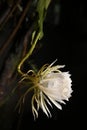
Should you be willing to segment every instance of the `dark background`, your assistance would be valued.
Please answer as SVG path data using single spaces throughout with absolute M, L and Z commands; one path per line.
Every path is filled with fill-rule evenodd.
M 69 71 L 71 74 L 72 82 L 72 86 L 73 92 L 69 102 L 66 103 L 66 105 L 63 105 L 63 110 L 61 111 L 54 107 L 52 111 L 53 116 L 52 119 L 48 119 L 42 112 L 38 113 L 40 114 L 38 119 L 34 122 L 33 123 L 32 114 L 31 116 L 26 113 L 23 117 L 22 125 L 23 129 L 31 128 L 38 129 L 50 129 L 52 126 L 52 129 L 63 129 L 61 128 L 68 129 L 77 129 L 80 127 L 84 128 L 85 126 L 86 105 L 86 75 L 87 71 L 86 67 L 87 65 L 86 61 L 87 57 L 87 22 L 86 24 L 87 19 L 86 6 L 84 1 L 77 3 L 75 2 L 77 1 L 62 1 L 60 0 L 59 4 L 56 0 L 56 5 L 54 1 L 49 8 L 49 9 L 46 20 L 44 24 L 44 39 L 41 41 L 45 43 L 44 44 L 37 57 L 38 61 L 41 64 L 48 62 L 50 63 L 54 61 L 56 58 L 58 59 L 57 64 L 65 64 L 65 71 Z
M 49 8 L 46 19 L 44 23 L 44 37 L 41 42 L 43 43 L 43 45 L 39 52 L 37 54 L 36 59 L 39 64 L 42 65 L 45 63 L 52 63 L 57 57 L 58 61 L 57 60 L 56 64 L 66 65 L 64 70 L 71 72 L 72 86 L 73 91 L 72 96 L 69 101 L 70 102 L 66 102 L 66 105 L 62 105 L 63 109 L 62 111 L 57 109 L 54 105 L 52 112 L 53 117 L 51 119 L 46 117 L 44 113 L 41 110 L 39 113 L 39 117 L 35 122 L 33 119 L 32 113 L 28 111 L 26 111 L 22 114 L 21 118 L 17 113 L 13 114 L 13 118 L 11 117 L 13 120 L 10 125 L 9 116 L 8 114 L 6 115 L 8 120 L 6 121 L 9 123 L 4 123 L 5 125 L 5 129 L 8 130 L 13 129 L 17 130 L 40 129 L 50 129 L 52 126 L 52 129 L 63 129 L 61 128 L 68 129 L 79 129 L 80 125 L 81 126 L 83 130 L 85 126 L 86 106 L 86 78 L 87 68 L 86 70 L 87 65 L 86 61 L 87 57 L 87 16 L 86 5 L 85 1 L 79 1 L 78 3 L 75 1 L 66 1 L 60 0 L 59 2 L 55 0 L 55 3 L 53 0 Z M 18 126 L 16 125 L 19 124 Z

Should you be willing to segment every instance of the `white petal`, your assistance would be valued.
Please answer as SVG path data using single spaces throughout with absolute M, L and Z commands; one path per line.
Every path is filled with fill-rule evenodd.
M 50 97 L 48 97 L 53 104 L 58 108 L 61 110 L 62 110 L 62 109 L 61 105 Z
M 44 100 L 43 101 L 43 96 L 41 94 L 41 107 L 44 113 L 48 116 L 49 116 L 45 107 Z
M 51 96 L 50 97 L 55 99 L 55 100 L 59 99 L 60 101 L 61 98 L 59 94 L 61 93 L 58 94 L 58 93 L 57 89 L 51 88 L 46 88 L 40 85 L 40 90 L 44 92 L 47 96 Z

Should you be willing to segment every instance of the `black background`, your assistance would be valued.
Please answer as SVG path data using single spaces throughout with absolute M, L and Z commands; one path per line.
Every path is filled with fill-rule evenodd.
M 35 129 L 39 130 L 44 129 L 51 129 L 49 128 L 56 129 L 79 129 L 81 126 L 83 130 L 85 126 L 86 106 L 86 78 L 87 68 L 86 70 L 87 65 L 86 61 L 87 57 L 87 17 L 86 5 L 85 1 L 78 1 L 80 2 L 72 1 L 64 1 L 60 0 L 59 4 L 60 8 L 59 14 L 54 14 L 53 11 L 55 3 L 53 0 L 52 2 L 47 15 L 46 20 L 44 23 L 44 37 L 42 41 L 43 45 L 38 54 L 35 58 L 40 65 L 42 65 L 45 63 L 52 63 L 55 59 L 59 59 L 58 60 L 55 64 L 65 65 L 64 71 L 69 71 L 71 75 L 72 83 L 72 87 L 73 91 L 72 96 L 69 101 L 70 102 L 66 102 L 66 105 L 62 105 L 63 109 L 62 111 L 57 109 L 54 105 L 52 110 L 51 111 L 53 116 L 52 118 L 45 117 L 47 116 L 40 110 L 38 119 L 34 121 L 32 113 L 28 111 L 25 111 L 21 118 L 17 113 L 12 115 L 16 117 L 10 127 L 10 124 L 5 127 L 6 130 L 14 129 L 15 130 L 22 130 Z M 58 20 L 55 24 L 55 20 L 58 16 Z M 9 117 L 8 113 L 7 116 Z M 19 124 L 18 126 L 16 125 Z
M 85 126 L 86 106 L 86 76 L 87 68 L 86 70 L 87 62 L 86 64 L 87 54 L 87 37 L 86 39 L 87 31 L 87 25 L 86 20 L 87 22 L 87 16 L 85 3 L 84 1 L 77 3 L 75 2 L 77 1 L 60 1 L 60 11 L 59 16 L 52 14 L 52 12 L 54 8 L 54 4 L 52 3 L 50 7 L 48 12 L 48 16 L 44 24 L 44 41 L 43 39 L 44 44 L 41 50 L 40 51 L 40 55 L 38 55 L 38 61 L 41 64 L 48 62 L 50 63 L 54 61 L 57 57 L 58 61 L 57 60 L 56 64 L 64 64 L 66 65 L 64 71 L 69 71 L 71 74 L 72 83 L 72 87 L 73 91 L 72 96 L 69 101 L 65 104 L 67 105 L 62 105 L 63 109 L 62 111 L 61 111 L 54 107 L 52 111 L 53 116 L 50 120 L 44 115 L 42 111 L 39 114 L 39 118 L 35 121 L 33 121 L 32 115 L 28 113 L 24 114 L 21 127 L 23 130 L 28 128 L 41 129 L 50 129 L 52 126 L 52 129 L 77 129 L 81 127 L 82 127 L 82 130 Z M 56 17 L 59 17 L 59 21 L 55 25 L 55 21 Z

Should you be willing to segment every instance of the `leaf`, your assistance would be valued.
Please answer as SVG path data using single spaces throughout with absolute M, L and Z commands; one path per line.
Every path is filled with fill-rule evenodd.
M 45 6 L 46 11 L 48 7 L 51 1 L 52 0 L 46 0 L 45 5 Z

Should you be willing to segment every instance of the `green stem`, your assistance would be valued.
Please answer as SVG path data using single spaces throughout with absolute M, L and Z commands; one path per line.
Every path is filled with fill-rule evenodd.
M 22 75 L 23 75 L 26 73 L 22 72 L 21 68 L 23 64 L 29 57 L 32 53 L 35 48 L 36 45 L 38 40 L 39 40 L 40 34 L 40 32 L 39 32 L 36 37 L 36 38 L 29 51 L 19 64 L 18 67 L 18 72 Z

